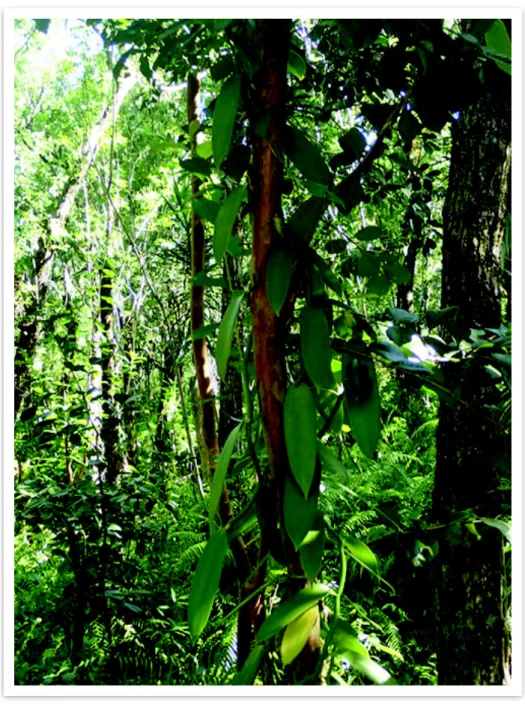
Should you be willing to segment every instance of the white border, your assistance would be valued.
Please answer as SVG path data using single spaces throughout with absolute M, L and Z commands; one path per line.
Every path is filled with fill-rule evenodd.
M 103 696 L 147 697 L 174 696 L 183 700 L 188 696 L 193 700 L 212 696 L 272 698 L 282 696 L 315 697 L 322 700 L 329 697 L 367 698 L 430 696 L 435 697 L 466 696 L 491 697 L 520 696 L 522 692 L 522 517 L 522 484 L 523 364 L 519 354 L 523 351 L 523 282 L 522 163 L 522 8 L 497 6 L 465 0 L 459 8 L 450 2 L 436 7 L 422 7 L 418 0 L 406 0 L 401 8 L 386 0 L 355 7 L 344 1 L 314 6 L 297 0 L 278 3 L 273 0 L 261 6 L 237 3 L 226 6 L 209 3 L 199 5 L 171 3 L 154 8 L 132 7 L 124 0 L 115 0 L 111 8 L 74 6 L 70 3 L 56 3 L 52 10 L 40 2 L 33 2 L 31 8 L 4 9 L 4 220 L 2 309 L 3 313 L 3 411 L 2 436 L 4 452 L 4 616 L 4 696 L 52 696 L 56 697 Z M 12 529 L 14 522 L 13 501 L 14 482 L 12 469 L 14 465 L 12 413 L 14 398 L 11 374 L 14 349 L 13 241 L 14 219 L 12 205 L 14 201 L 13 158 L 14 109 L 13 92 L 14 75 L 12 22 L 14 18 L 121 17 L 197 18 L 227 16 L 241 18 L 257 17 L 275 18 L 296 16 L 318 18 L 430 18 L 497 17 L 513 19 L 512 131 L 513 257 L 513 408 L 512 412 L 513 434 L 512 452 L 513 468 L 512 498 L 513 514 L 513 681 L 511 686 L 385 686 L 353 686 L 349 688 L 300 686 L 14 686 L 13 563 Z

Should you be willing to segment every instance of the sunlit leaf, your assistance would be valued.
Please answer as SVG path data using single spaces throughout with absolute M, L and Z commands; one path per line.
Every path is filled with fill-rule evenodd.
M 231 431 L 225 443 L 218 460 L 213 477 L 210 493 L 208 515 L 211 523 L 218 509 L 227 472 L 241 426 L 240 423 Z
M 288 624 L 285 630 L 281 644 L 281 657 L 284 665 L 291 663 L 299 654 L 307 643 L 310 634 L 315 624 L 319 617 L 319 608 L 316 604 L 294 620 Z
M 294 620 L 303 614 L 327 595 L 329 591 L 329 587 L 323 584 L 315 584 L 317 585 L 305 588 L 289 599 L 280 605 L 268 616 L 256 635 L 256 641 L 260 643 L 272 637 Z
M 220 325 L 215 352 L 217 367 L 220 379 L 223 381 L 226 377 L 228 362 L 230 354 L 232 341 L 237 319 L 244 294 L 244 291 L 234 291 L 223 318 Z
M 263 656 L 265 652 L 265 648 L 264 645 L 256 645 L 251 651 L 241 670 L 236 677 L 233 683 L 235 685 L 252 685 L 255 679 Z
M 226 532 L 221 530 L 213 534 L 209 540 L 203 553 L 199 560 L 196 571 L 192 580 L 188 609 L 188 620 L 192 642 L 196 641 L 207 624 L 219 583 L 224 561 L 228 548 L 228 542 Z
M 288 72 L 300 79 L 304 78 L 306 71 L 306 65 L 304 60 L 298 53 L 291 49 L 288 55 L 288 63 L 287 68 Z

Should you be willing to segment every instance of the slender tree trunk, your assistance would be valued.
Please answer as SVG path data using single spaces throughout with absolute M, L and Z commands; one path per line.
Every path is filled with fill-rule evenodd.
M 201 425 L 203 444 L 203 453 L 208 474 L 213 477 L 216 464 L 216 459 L 220 452 L 217 431 L 217 417 L 211 367 L 206 338 L 193 339 L 193 353 L 200 399 Z M 205 233 L 203 220 L 193 211 L 191 225 L 191 242 L 192 278 L 205 269 Z M 252 636 L 252 626 L 250 617 L 249 604 L 239 611 L 238 626 L 238 666 L 242 666 L 250 652 Z M 240 537 L 231 546 L 236 565 L 238 579 L 241 586 L 240 594 L 242 599 L 244 585 L 250 573 L 250 563 L 244 542 Z M 204 291 L 202 286 L 197 286 L 192 281 L 191 292 L 191 327 L 193 332 L 204 324 Z M 189 124 L 198 119 L 198 110 L 199 78 L 194 74 L 189 74 L 188 79 L 187 114 Z M 220 503 L 219 512 L 222 523 L 226 525 L 233 516 L 226 486 L 224 486 Z M 192 181 L 192 192 L 194 200 L 199 195 L 200 180 L 194 175 Z
M 253 180 L 254 227 L 252 261 L 253 281 L 251 304 L 253 323 L 255 369 L 271 478 L 271 490 L 274 514 L 278 517 L 284 549 L 290 575 L 299 576 L 303 573 L 298 555 L 284 532 L 283 502 L 285 478 L 290 471 L 284 437 L 283 404 L 286 388 L 285 346 L 287 326 L 293 307 L 293 295 L 277 317 L 270 304 L 266 289 L 266 268 L 272 245 L 278 236 L 276 230 L 276 219 L 282 218 L 281 197 L 282 193 L 283 167 L 281 146 L 285 117 L 286 93 L 286 74 L 291 22 L 287 20 L 260 20 L 258 24 L 262 45 L 262 72 L 259 78 L 260 84 L 258 115 L 270 114 L 267 138 L 254 134 L 252 139 L 253 157 Z M 312 630 L 307 644 L 294 664 L 298 679 L 314 673 L 319 655 L 319 623 Z M 292 590 L 304 587 L 304 577 L 293 581 Z
M 454 128 L 449 184 L 444 213 L 442 307 L 457 306 L 456 333 L 458 338 L 468 338 L 470 328 L 499 327 L 501 320 L 501 252 L 510 175 L 510 78 L 488 61 L 484 68 L 485 81 L 483 96 L 463 111 Z M 449 528 L 439 550 L 440 575 L 437 587 L 437 647 L 439 683 L 445 685 L 502 684 L 504 680 L 504 652 L 505 634 L 502 610 L 502 587 L 504 568 L 502 537 L 496 529 L 484 526 L 479 529 L 481 540 L 466 531 Z M 447 385 L 459 391 L 460 403 L 452 407 L 442 402 L 437 438 L 437 459 L 433 505 L 435 518 L 446 523 L 451 512 L 473 509 L 478 516 L 495 517 L 501 510 L 499 486 L 501 481 L 500 465 L 507 441 L 497 415 L 498 392 L 485 373 L 483 362 L 474 358 L 467 366 L 456 364 L 447 365 Z
M 119 90 L 115 95 L 112 105 L 105 108 L 99 121 L 89 134 L 80 156 L 80 167 L 77 175 L 69 180 L 59 204 L 54 213 L 46 219 L 43 225 L 43 235 L 39 237 L 35 259 L 35 291 L 33 299 L 21 314 L 20 335 L 15 354 L 15 386 L 14 390 L 15 406 L 14 413 L 16 418 L 24 400 L 29 391 L 31 382 L 30 368 L 39 336 L 40 326 L 38 319 L 39 308 L 46 295 L 50 280 L 54 256 L 54 247 L 65 226 L 70 215 L 78 192 L 88 171 L 96 156 L 101 138 L 112 124 L 113 119 L 137 79 L 134 75 L 123 80 Z

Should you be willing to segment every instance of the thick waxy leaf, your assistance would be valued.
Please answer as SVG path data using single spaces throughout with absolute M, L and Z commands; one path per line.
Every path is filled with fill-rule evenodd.
M 236 677 L 233 684 L 236 685 L 252 685 L 256 676 L 263 656 L 265 652 L 265 648 L 264 645 L 258 645 L 253 648 L 248 657 L 241 670 Z
M 511 41 L 504 23 L 501 19 L 495 20 L 485 35 L 486 44 L 489 49 L 496 53 L 506 57 L 511 58 L 512 52 Z M 497 65 L 504 71 L 509 74 L 511 74 L 511 65 L 502 61 L 496 60 Z
M 210 140 L 206 140 L 197 144 L 195 150 L 197 156 L 204 159 L 208 159 L 212 154 L 212 145 Z
M 299 207 L 292 215 L 288 223 L 288 229 L 291 237 L 302 244 L 308 244 L 312 238 L 325 208 L 323 198 L 313 197 L 305 201 Z
M 318 450 L 324 469 L 338 476 L 342 480 L 346 482 L 348 479 L 349 473 L 347 469 L 331 451 L 322 443 L 318 441 Z
M 365 148 L 367 142 L 357 127 L 352 128 L 338 140 L 340 145 L 344 152 L 348 154 L 352 161 L 359 159 Z
M 508 523 L 501 520 L 486 517 L 482 517 L 480 520 L 487 525 L 498 529 L 504 536 L 506 540 L 510 543 L 512 543 L 511 527 Z
M 312 491 L 307 499 L 305 497 L 292 479 L 287 477 L 285 480 L 283 507 L 285 530 L 296 548 L 298 548 L 308 533 L 313 527 L 317 512 L 318 491 Z
M 334 633 L 334 644 L 339 655 L 344 655 L 348 652 L 351 651 L 360 655 L 366 658 L 370 658 L 367 649 L 362 645 L 357 636 L 357 632 L 346 622 L 342 620 L 339 620 Z
M 300 653 L 305 645 L 312 630 L 319 616 L 319 610 L 316 604 L 293 621 L 286 627 L 281 644 L 281 657 L 284 665 L 291 663 Z
M 199 157 L 194 157 L 187 160 L 181 160 L 180 164 L 182 168 L 191 173 L 207 176 L 211 175 L 211 166 L 206 160 Z
M 313 583 L 317 577 L 321 569 L 325 540 L 323 513 L 318 512 L 315 517 L 312 530 L 308 533 L 299 549 L 301 565 L 309 581 Z
M 328 325 L 323 309 L 306 306 L 303 310 L 300 317 L 301 351 L 304 366 L 310 378 L 318 387 L 327 388 L 333 388 L 335 381 L 331 369 L 332 352 L 330 346 L 330 341 Z
M 275 313 L 279 315 L 281 309 L 286 299 L 293 270 L 293 259 L 291 255 L 279 246 L 272 250 L 268 260 L 266 276 L 266 288 L 269 301 Z
M 294 127 L 288 126 L 285 131 L 284 140 L 284 149 L 286 154 L 301 173 L 308 180 L 328 186 L 331 182 L 331 173 L 324 160 L 318 147 L 309 140 L 304 133 Z
M 222 450 L 214 472 L 213 479 L 210 492 L 209 507 L 208 513 L 210 522 L 212 522 L 218 508 L 228 468 L 235 446 L 241 426 L 240 424 L 232 430 L 227 439 Z
M 359 240 L 369 242 L 373 240 L 378 239 L 382 237 L 382 232 L 380 228 L 376 226 L 367 226 L 356 233 L 354 237 Z
M 242 291 L 234 291 L 219 328 L 215 354 L 219 376 L 221 380 L 225 380 L 231 348 L 232 339 L 244 292 Z
M 200 198 L 193 201 L 192 206 L 193 211 L 201 218 L 214 224 L 221 206 L 219 203 L 204 198 Z
M 240 91 L 241 81 L 240 76 L 233 76 L 225 82 L 217 99 L 213 118 L 212 139 L 213 154 L 215 162 L 218 168 L 229 152 L 234 125 L 240 98 Z
M 284 428 L 287 451 L 291 469 L 296 481 L 307 498 L 314 475 L 316 458 L 316 415 L 313 397 L 311 391 L 305 384 L 289 387 L 286 394 L 284 404 Z
M 260 643 L 272 637 L 294 620 L 303 614 L 328 594 L 329 590 L 328 586 L 321 584 L 317 584 L 313 586 L 305 588 L 288 600 L 276 608 L 267 618 L 259 630 L 256 636 L 256 641 Z
M 215 220 L 215 226 L 213 240 L 214 255 L 218 265 L 221 261 L 223 256 L 227 249 L 232 230 L 245 194 L 246 190 L 244 186 L 239 186 L 232 191 L 225 199 L 221 205 Z
M 317 252 L 311 250 L 311 258 L 326 285 L 339 295 L 342 295 L 342 289 L 341 284 L 337 276 L 333 270 Z
M 306 65 L 304 60 L 298 53 L 290 49 L 288 57 L 288 63 L 287 68 L 288 72 L 300 79 L 304 78 L 306 71 Z
M 228 542 L 226 532 L 221 530 L 212 535 L 198 563 L 192 582 L 188 608 L 188 620 L 192 641 L 196 641 L 206 626 L 212 607 L 213 602 L 219 583 L 224 561 L 228 548 Z
M 376 556 L 372 551 L 365 543 L 358 539 L 349 535 L 345 535 L 343 539 L 344 544 L 354 559 L 361 565 L 373 573 L 377 575 L 379 571 L 379 565 Z
M 359 671 L 373 682 L 379 685 L 391 684 L 395 684 L 395 683 L 388 671 L 379 664 L 371 659 L 368 655 L 366 656 L 351 650 L 345 652 L 345 657 L 353 668 Z
M 342 359 L 343 364 L 342 373 L 346 405 L 352 434 L 364 455 L 371 459 L 376 448 L 380 437 L 380 402 L 377 379 L 374 365 L 372 361 L 345 354 Z

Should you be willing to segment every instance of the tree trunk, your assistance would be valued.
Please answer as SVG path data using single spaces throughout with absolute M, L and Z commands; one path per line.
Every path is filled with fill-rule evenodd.
M 278 518 L 289 574 L 295 576 L 303 574 L 298 554 L 294 549 L 284 529 L 283 503 L 285 477 L 290 471 L 284 437 L 283 404 L 286 388 L 285 344 L 288 323 L 293 307 L 293 292 L 278 317 L 271 307 L 266 290 L 266 268 L 272 245 L 278 237 L 275 221 L 282 218 L 281 197 L 282 193 L 283 167 L 281 144 L 285 120 L 287 59 L 291 24 L 289 20 L 259 20 L 258 24 L 262 45 L 262 72 L 260 76 L 258 110 L 259 115 L 270 114 L 267 137 L 254 134 L 252 139 L 254 226 L 252 261 L 253 271 L 253 285 L 251 301 L 256 378 L 265 436 L 271 482 L 271 492 L 274 514 Z M 312 630 L 307 644 L 293 665 L 298 679 L 314 674 L 319 656 L 319 623 Z M 292 590 L 304 587 L 305 579 L 293 580 Z
M 501 252 L 510 177 L 510 78 L 488 61 L 484 67 L 484 94 L 463 111 L 454 128 L 449 183 L 444 212 L 442 306 L 457 306 L 456 331 L 458 339 L 468 338 L 470 328 L 498 327 L 501 322 Z M 483 526 L 481 541 L 466 531 L 449 526 L 438 555 L 440 569 L 437 590 L 437 648 L 439 683 L 445 685 L 502 684 L 504 680 L 504 652 L 505 634 L 502 610 L 502 584 L 504 572 L 502 537 L 496 529 Z M 474 357 L 466 366 L 460 363 L 446 365 L 447 386 L 459 392 L 460 402 L 452 407 L 442 402 L 437 437 L 437 459 L 433 505 L 436 520 L 447 523 L 451 512 L 473 509 L 477 516 L 495 517 L 501 510 L 498 488 L 501 478 L 498 468 L 507 440 L 498 422 L 498 392 Z

